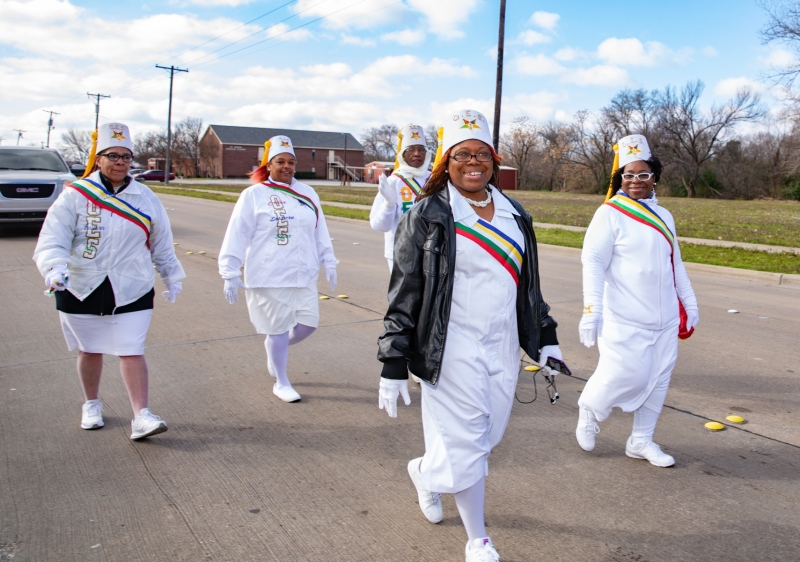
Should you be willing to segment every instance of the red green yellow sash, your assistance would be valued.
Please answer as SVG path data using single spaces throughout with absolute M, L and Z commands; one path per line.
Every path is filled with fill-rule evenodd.
M 640 201 L 635 200 L 622 193 L 619 193 L 605 203 L 630 218 L 654 229 L 662 235 L 670 246 L 671 252 L 674 247 L 674 236 L 664 221 L 648 206 Z
M 314 211 L 318 225 L 319 213 L 319 209 L 312 199 L 305 195 L 301 194 L 287 186 L 267 181 L 262 184 L 264 185 L 286 194 L 297 200 L 298 202 Z
M 507 270 L 518 286 L 524 255 L 524 251 L 514 240 L 486 221 L 480 219 L 471 227 L 459 222 L 455 224 L 456 233 L 476 243 L 494 258 Z
M 84 178 L 67 184 L 96 205 L 109 211 L 114 214 L 123 218 L 129 221 L 142 229 L 145 235 L 145 242 L 148 248 L 150 248 L 150 238 L 151 218 L 122 199 L 105 189 L 105 187 L 88 179 Z
M 421 192 L 421 188 L 414 178 L 410 180 L 403 176 L 398 173 L 394 173 L 394 175 L 402 180 L 412 191 L 415 194 L 415 198 L 419 196 Z

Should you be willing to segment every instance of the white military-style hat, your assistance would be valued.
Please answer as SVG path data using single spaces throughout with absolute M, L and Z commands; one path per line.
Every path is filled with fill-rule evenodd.
M 401 164 L 401 158 L 404 163 L 405 161 L 401 154 L 409 147 L 419 145 L 427 147 L 425 135 L 423 127 L 413 124 L 409 124 L 401 128 L 397 135 L 398 141 L 394 170 L 397 170 Z
M 293 156 L 296 156 L 293 147 L 291 139 L 287 136 L 283 135 L 278 135 L 271 138 L 264 143 L 264 151 L 260 165 L 264 166 L 276 156 L 283 153 L 289 153 Z
M 650 160 L 652 156 L 647 140 L 643 135 L 637 134 L 622 137 L 617 143 L 619 159 L 618 164 L 620 168 L 624 168 L 628 164 L 635 161 L 643 161 Z
M 127 125 L 120 123 L 105 123 L 98 126 L 97 135 L 97 144 L 96 153 L 98 154 L 109 148 L 118 147 L 126 148 L 133 153 L 133 145 L 130 132 Z
M 444 126 L 439 129 L 439 141 L 434 168 L 438 165 L 443 155 L 454 146 L 462 142 L 473 139 L 484 142 L 494 154 L 492 138 L 488 121 L 483 114 L 475 110 L 464 109 L 450 114 L 446 120 Z

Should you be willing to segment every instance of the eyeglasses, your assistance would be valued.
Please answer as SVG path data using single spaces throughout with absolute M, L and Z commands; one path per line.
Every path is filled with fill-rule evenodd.
M 121 159 L 125 163 L 130 163 L 134 160 L 134 156 L 129 154 L 122 155 L 115 153 L 105 153 L 100 155 L 108 158 L 111 162 L 116 162 Z
M 642 173 L 636 174 L 630 173 L 626 173 L 621 176 L 624 181 L 633 182 L 631 181 L 637 180 L 643 182 L 650 180 L 655 174 L 653 173 Z
M 427 152 L 427 148 L 423 146 L 419 145 L 415 145 L 404 150 L 404 153 L 421 154 L 426 154 Z
M 493 155 L 488 152 L 483 152 L 476 154 L 472 154 L 465 152 L 460 152 L 455 154 L 451 158 L 456 161 L 463 163 L 470 162 L 473 157 L 479 162 L 489 162 L 493 161 Z

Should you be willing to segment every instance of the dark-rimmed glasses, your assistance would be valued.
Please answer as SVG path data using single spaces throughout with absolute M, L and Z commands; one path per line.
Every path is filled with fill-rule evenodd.
M 134 156 L 129 154 L 122 155 L 115 153 L 105 153 L 100 155 L 107 158 L 112 162 L 116 162 L 121 159 L 125 163 L 130 163 L 134 160 Z
M 465 152 L 460 152 L 451 156 L 452 159 L 458 162 L 462 163 L 466 163 L 471 161 L 473 157 L 479 162 L 489 162 L 493 161 L 493 155 L 489 152 L 483 152 L 476 154 L 472 154 Z

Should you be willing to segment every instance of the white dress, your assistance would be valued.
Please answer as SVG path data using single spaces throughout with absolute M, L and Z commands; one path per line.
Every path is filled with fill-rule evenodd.
M 517 284 L 508 269 L 476 242 L 457 233 L 453 292 L 446 341 L 437 386 L 422 382 L 422 411 L 425 442 L 425 452 L 420 468 L 424 486 L 435 493 L 456 493 L 470 487 L 485 474 L 488 456 L 502 438 L 511 412 L 519 369 L 520 352 L 516 314 Z M 489 226 L 503 233 L 524 254 L 524 238 L 513 216 L 519 214 L 498 190 L 494 190 L 495 214 Z M 474 230 L 481 229 L 478 215 L 454 187 L 448 185 L 452 210 L 457 225 L 462 224 Z
M 672 371 L 677 360 L 679 316 L 678 294 L 686 309 L 697 308 L 697 302 L 682 261 L 678 244 L 674 243 L 674 259 L 665 237 L 649 226 L 639 223 L 607 205 L 602 205 L 596 212 L 586 232 L 582 256 L 585 307 L 602 303 L 602 325 L 598 336 L 599 362 L 581 394 L 579 405 L 593 412 L 599 421 L 606 420 L 614 406 L 627 412 L 634 411 L 645 405 L 656 413 L 661 411 Z M 644 201 L 666 224 L 674 235 L 675 231 L 674 218 L 654 198 Z

